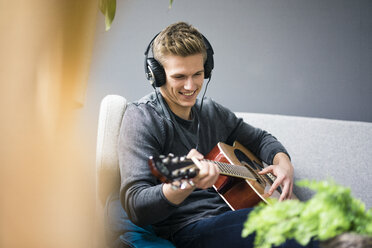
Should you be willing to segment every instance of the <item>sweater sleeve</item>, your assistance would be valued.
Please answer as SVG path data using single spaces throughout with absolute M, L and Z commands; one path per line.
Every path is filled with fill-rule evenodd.
M 251 151 L 257 156 L 268 164 L 272 164 L 274 158 L 277 153 L 282 152 L 286 153 L 289 156 L 288 152 L 282 144 L 272 135 L 266 131 L 256 127 L 244 122 L 242 118 L 238 118 L 233 112 L 219 104 L 215 102 L 215 107 L 220 110 L 218 111 L 223 117 L 219 117 L 226 121 L 224 122 L 226 126 L 225 129 L 230 131 L 229 132 L 226 142 L 227 143 L 231 144 L 235 141 L 237 141 Z
M 149 156 L 156 156 L 161 154 L 163 149 L 166 135 L 166 131 L 164 127 L 164 121 L 151 107 L 147 107 L 143 104 L 139 106 L 135 104 L 130 104 L 127 109 L 124 115 L 119 135 L 118 152 L 121 180 L 120 197 L 122 205 L 131 220 L 136 224 L 142 226 L 149 224 L 154 224 L 167 218 L 177 207 L 168 201 L 163 194 L 162 186 L 156 178 L 152 175 L 148 165 L 148 160 Z

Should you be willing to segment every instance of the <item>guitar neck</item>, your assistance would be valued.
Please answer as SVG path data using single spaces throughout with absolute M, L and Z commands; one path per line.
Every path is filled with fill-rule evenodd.
M 213 163 L 217 165 L 220 171 L 220 174 L 228 176 L 230 176 L 245 179 L 249 179 L 256 180 L 255 178 L 249 170 L 245 166 L 241 166 L 225 163 L 217 161 L 203 159 L 202 161 L 205 161 Z

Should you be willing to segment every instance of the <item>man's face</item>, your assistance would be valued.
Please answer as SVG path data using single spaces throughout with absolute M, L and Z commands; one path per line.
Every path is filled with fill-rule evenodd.
M 189 119 L 190 115 L 191 107 L 195 104 L 197 96 L 202 88 L 204 80 L 204 63 L 202 54 L 197 54 L 184 57 L 173 55 L 165 56 L 165 60 L 163 61 L 163 65 L 166 75 L 166 82 L 160 89 L 162 94 L 172 111 L 181 118 Z

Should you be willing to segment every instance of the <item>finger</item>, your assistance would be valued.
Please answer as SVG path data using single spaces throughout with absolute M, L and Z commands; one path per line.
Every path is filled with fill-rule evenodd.
M 194 156 L 193 156 L 190 158 L 197 167 L 201 170 L 203 169 L 203 166 L 200 160 L 199 160 Z
M 219 176 L 219 170 L 217 165 L 213 163 L 205 161 L 200 161 L 203 167 L 204 168 L 205 168 L 206 173 L 206 177 L 213 178 L 215 178 L 218 174 Z
M 292 198 L 293 190 L 293 181 L 291 181 L 290 188 L 289 192 L 288 199 L 291 199 Z
M 279 201 L 283 201 L 283 200 L 287 199 L 289 188 L 290 186 L 287 182 L 287 185 L 286 183 L 282 189 L 282 193 L 279 199 Z
M 196 183 L 198 188 L 200 188 L 204 189 L 209 188 L 217 181 L 219 173 L 219 169 L 218 169 L 217 165 L 214 164 L 209 162 L 203 161 L 201 161 L 201 165 L 203 172 L 199 178 L 198 179 L 197 183 Z
M 207 164 L 206 166 L 206 163 L 199 160 L 195 157 L 191 157 L 191 159 L 194 163 L 199 169 L 199 173 L 198 174 L 195 178 L 197 180 L 201 179 L 207 176 L 208 175 L 208 171 L 209 169 Z
M 200 160 L 204 158 L 204 156 L 195 149 L 191 149 L 187 156 L 186 157 L 190 159 L 190 158 L 195 157 Z
M 197 185 L 196 185 L 198 188 L 205 189 L 212 187 L 215 183 L 217 181 L 218 177 L 214 177 L 208 176 L 209 177 L 205 177 L 198 181 Z
M 282 184 L 283 179 L 277 178 L 272 185 L 269 191 L 269 194 L 272 195 L 273 193 L 279 186 L 280 185 Z
M 273 166 L 269 166 L 265 168 L 258 172 L 260 174 L 265 174 L 273 172 Z
M 210 165 L 212 170 L 213 170 L 213 174 L 215 175 L 219 175 L 220 173 L 220 171 L 218 165 L 214 163 L 209 162 Z

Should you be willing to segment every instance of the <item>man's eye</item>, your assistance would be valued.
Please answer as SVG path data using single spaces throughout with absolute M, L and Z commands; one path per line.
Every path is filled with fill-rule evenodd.
M 176 79 L 181 79 L 185 77 L 181 75 L 180 75 L 179 76 L 175 76 Z

